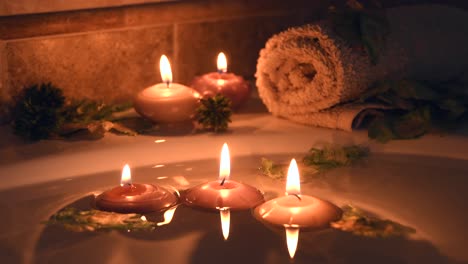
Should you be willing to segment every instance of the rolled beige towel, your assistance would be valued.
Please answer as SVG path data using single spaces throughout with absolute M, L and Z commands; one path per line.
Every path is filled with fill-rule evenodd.
M 303 124 L 347 130 L 352 130 L 356 116 L 367 109 L 381 108 L 381 105 L 365 105 L 353 102 L 371 85 L 378 80 L 411 78 L 417 80 L 440 81 L 458 77 L 468 69 L 468 14 L 460 9 L 439 5 L 421 5 L 392 8 L 385 10 L 391 31 L 387 37 L 384 51 L 381 53 L 377 64 L 373 65 L 365 52 L 351 47 L 332 30 L 332 26 L 326 21 L 289 29 L 270 38 L 267 42 L 265 48 L 261 50 L 257 65 L 256 82 L 261 99 L 273 115 L 283 117 Z

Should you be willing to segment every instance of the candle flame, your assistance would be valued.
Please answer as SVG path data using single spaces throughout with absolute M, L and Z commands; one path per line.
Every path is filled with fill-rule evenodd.
M 230 210 L 226 208 L 221 208 L 220 211 L 221 224 L 224 240 L 227 240 L 229 235 L 230 223 Z
M 157 226 L 161 226 L 169 224 L 172 220 L 176 209 L 177 209 L 177 206 L 175 206 L 171 208 L 164 212 L 164 221 L 162 222 L 157 223 Z
M 299 228 L 293 227 L 287 227 L 285 228 L 286 232 L 286 239 L 288 251 L 291 259 L 293 259 L 297 248 L 298 242 L 299 232 Z
M 121 180 L 120 185 L 122 186 L 126 185 L 130 185 L 132 184 L 131 173 L 130 168 L 128 164 L 125 164 L 125 166 L 123 168 L 121 176 Z
M 292 159 L 288 170 L 286 185 L 286 195 L 299 195 L 301 194 L 300 189 L 300 178 L 297 164 L 295 159 Z
M 168 59 L 165 55 L 162 55 L 160 59 L 160 70 L 162 81 L 165 83 L 167 83 L 168 87 L 172 81 L 172 74 L 171 67 L 170 63 Z
M 219 175 L 219 179 L 222 184 L 228 181 L 230 174 L 230 158 L 229 149 L 227 143 L 224 143 L 222 148 L 221 155 L 220 168 Z
M 218 72 L 222 73 L 226 73 L 227 71 L 227 60 L 225 54 L 222 52 L 221 51 L 218 55 L 217 60 L 217 64 Z

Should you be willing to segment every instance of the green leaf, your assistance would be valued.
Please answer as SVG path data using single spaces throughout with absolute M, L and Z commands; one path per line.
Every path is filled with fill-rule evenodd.
M 85 124 L 90 123 L 96 121 L 104 121 L 112 119 L 114 113 L 123 111 L 130 108 L 133 105 L 130 103 L 125 103 L 121 104 L 109 105 L 99 102 L 93 100 L 85 99 L 80 100 L 70 100 L 64 110 L 64 114 L 67 122 L 72 123 L 81 123 Z
M 55 87 L 49 83 L 49 84 L 34 85 L 26 88 L 17 96 L 13 112 L 14 117 L 12 124 L 14 133 L 27 139 L 34 140 L 45 139 L 60 136 L 69 138 L 94 139 L 102 138 L 107 131 L 111 131 L 118 134 L 132 135 L 136 135 L 136 131 L 123 124 L 112 123 L 110 120 L 120 120 L 113 115 L 130 108 L 132 104 L 128 103 L 109 105 L 96 101 L 87 99 L 77 100 L 66 100 L 61 89 Z
M 446 98 L 448 99 L 444 99 L 438 103 L 439 108 L 443 110 L 448 111 L 450 114 L 450 118 L 452 119 L 456 119 L 462 115 L 466 112 L 466 108 L 465 105 L 457 100 L 450 98 Z
M 364 102 L 380 94 L 383 94 L 392 89 L 392 82 L 390 81 L 381 81 L 377 82 L 363 93 L 361 95 L 359 100 L 360 102 Z
M 406 100 L 398 96 L 394 93 L 390 91 L 389 92 L 377 95 L 375 98 L 380 102 L 382 102 L 392 107 L 402 109 L 412 109 L 414 108 L 414 104 L 410 100 Z
M 365 157 L 367 157 L 369 152 L 368 148 L 361 146 L 351 145 L 353 146 L 335 147 L 326 147 L 322 149 L 315 148 L 311 148 L 303 159 L 303 163 L 308 166 L 312 166 L 319 171 L 323 171 L 339 167 L 351 165 Z
M 123 117 L 125 118 L 114 119 L 113 123 L 116 125 L 121 125 L 132 130 L 137 134 L 143 134 L 154 131 L 153 130 L 153 123 L 150 121 L 144 118 L 138 117 Z
M 385 143 L 391 140 L 396 138 L 396 137 L 391 128 L 391 126 L 388 121 L 382 118 L 379 118 L 370 123 L 369 127 L 368 128 L 368 137 L 372 139 L 374 139 L 381 143 Z
M 387 219 L 381 219 L 371 215 L 351 205 L 346 205 L 342 207 L 343 214 L 341 219 L 331 223 L 331 227 L 342 231 L 349 232 L 355 235 L 370 237 L 379 237 L 383 238 L 392 237 L 406 237 L 416 232 L 414 228 L 409 227 Z
M 116 134 L 126 135 L 131 136 L 136 136 L 138 133 L 132 129 L 128 127 L 118 123 L 113 123 L 109 121 L 104 121 L 112 123 L 112 127 L 107 131 L 110 131 Z
M 322 149 L 312 148 L 307 153 L 302 160 L 301 175 L 305 178 L 313 176 L 317 174 L 334 168 L 353 165 L 369 155 L 369 151 L 366 147 L 355 145 L 341 147 L 337 146 L 329 146 Z M 287 176 L 288 164 L 275 164 L 273 161 L 262 157 L 260 170 L 262 174 L 273 179 L 283 179 Z
M 44 223 L 48 225 L 56 225 L 61 226 L 68 230 L 78 232 L 108 230 L 114 230 L 137 231 L 135 230 L 151 231 L 155 229 L 158 223 L 148 221 L 139 214 L 123 214 L 94 210 L 90 210 L 82 211 L 75 208 L 66 208 L 53 215 L 50 219 Z
M 286 174 L 283 166 L 276 165 L 273 161 L 266 158 L 262 158 L 261 161 L 261 167 L 259 168 L 262 174 L 271 178 L 276 179 L 280 179 L 285 178 Z
M 393 122 L 393 130 L 398 139 L 408 139 L 417 138 L 423 135 L 428 132 L 431 126 L 431 113 L 429 107 L 421 107 L 402 116 L 397 119 Z

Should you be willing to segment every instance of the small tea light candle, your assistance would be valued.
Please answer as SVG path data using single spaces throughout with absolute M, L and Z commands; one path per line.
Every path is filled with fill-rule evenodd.
M 285 227 L 288 250 L 291 258 L 293 258 L 296 251 L 300 228 L 317 229 L 327 228 L 331 222 L 339 220 L 342 214 L 341 209 L 329 202 L 311 196 L 301 195 L 300 188 L 300 180 L 298 168 L 295 159 L 292 159 L 288 172 L 286 186 L 286 196 L 280 197 L 269 201 L 259 206 L 254 209 L 254 216 L 259 220 L 271 224 Z
M 232 73 L 227 73 L 227 60 L 225 55 L 221 52 L 218 56 L 217 63 L 218 72 L 209 73 L 201 76 L 195 77 L 192 82 L 191 87 L 198 91 L 203 97 L 211 97 L 219 93 L 231 99 L 233 109 L 237 108 L 248 99 L 250 92 L 250 85 L 243 78 Z
M 230 163 L 229 150 L 227 144 L 224 142 L 221 153 L 221 157 L 219 177 L 218 181 L 214 181 L 199 185 L 187 190 L 182 196 L 184 203 L 191 206 L 208 209 L 214 209 L 219 210 L 222 230 L 224 240 L 227 240 L 229 235 L 230 219 L 230 210 L 244 210 L 252 208 L 261 203 L 264 202 L 263 194 L 257 189 L 249 185 L 230 180 Z
M 120 186 L 115 187 L 112 189 L 104 192 L 96 197 L 95 202 L 97 208 L 101 210 L 122 213 L 137 213 L 142 214 L 164 210 L 174 206 L 178 201 L 177 195 L 157 185 L 132 183 L 130 168 L 127 163 L 123 168 Z
M 168 58 L 164 55 L 162 55 L 160 61 L 160 70 L 163 83 L 159 83 L 149 87 L 138 93 L 134 100 L 134 108 L 139 114 L 155 123 L 174 123 L 188 121 L 192 119 L 195 113 L 200 97 L 198 92 L 184 85 L 176 83 L 172 83 L 172 73 L 170 64 Z

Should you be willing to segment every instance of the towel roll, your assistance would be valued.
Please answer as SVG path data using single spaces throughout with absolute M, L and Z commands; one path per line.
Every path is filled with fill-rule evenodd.
M 364 50 L 349 45 L 334 32 L 330 23 L 325 21 L 290 29 L 273 36 L 267 42 L 265 48 L 261 50 L 257 65 L 256 82 L 261 99 L 273 115 L 286 118 L 303 124 L 347 130 L 352 130 L 355 117 L 367 109 L 382 108 L 382 105 L 353 103 L 366 89 L 378 80 L 410 78 L 415 80 L 440 81 L 459 77 L 468 71 L 468 15 L 464 10 L 440 5 L 422 5 L 391 8 L 386 10 L 390 31 L 386 39 L 384 50 L 380 54 L 378 63 L 374 66 Z

